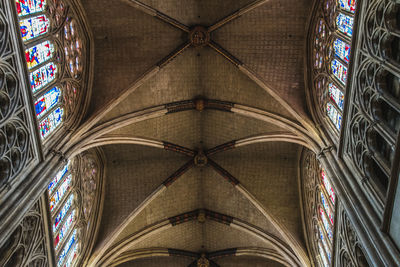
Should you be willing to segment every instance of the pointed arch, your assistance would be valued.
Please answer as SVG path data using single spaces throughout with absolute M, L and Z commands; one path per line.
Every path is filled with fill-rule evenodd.
M 322 125 L 323 129 L 327 134 L 331 140 L 337 143 L 342 129 L 344 115 L 348 105 L 346 99 L 348 94 L 349 80 L 352 65 L 351 63 L 354 52 L 352 38 L 354 29 L 353 28 L 357 7 L 359 1 L 343 1 L 325 0 L 314 6 L 314 13 L 309 30 L 309 37 L 307 45 L 307 54 L 309 57 L 307 64 L 309 71 L 306 76 L 309 84 L 307 93 L 309 108 L 313 116 L 315 121 Z
M 33 1 L 24 1 L 16 0 L 16 12 L 19 24 L 19 34 L 22 41 L 22 47 L 25 56 L 27 77 L 29 81 L 30 92 L 34 101 L 34 114 L 36 118 L 40 138 L 45 148 L 50 148 L 65 137 L 71 129 L 76 127 L 85 114 L 91 90 L 91 67 L 89 63 L 92 52 L 90 33 L 81 12 L 73 1 L 63 0 L 49 1 L 45 0 Z
M 187 223 L 191 221 L 196 220 L 201 212 L 200 210 L 197 210 L 176 216 L 176 218 L 187 218 L 187 219 L 173 223 L 175 216 L 152 225 L 148 226 L 138 232 L 133 234 L 105 249 L 104 253 L 100 253 L 91 260 L 89 266 L 106 266 L 110 265 L 122 255 L 128 251 L 131 246 L 140 241 L 153 235 L 158 234 L 171 228 L 181 224 Z M 233 227 L 237 229 L 248 233 L 272 245 L 280 255 L 284 257 L 287 262 L 291 264 L 291 266 L 301 266 L 299 260 L 289 247 L 283 242 L 275 237 L 271 234 L 267 233 L 248 223 L 226 216 L 229 218 L 229 222 L 222 221 L 205 216 L 209 219 L 225 225 L 228 227 Z M 215 213 L 211 211 L 204 211 L 206 212 Z
M 99 225 L 102 212 L 104 189 L 103 177 L 105 176 L 102 167 L 104 163 L 104 157 L 99 149 L 84 152 L 68 161 L 54 177 L 48 187 L 47 193 L 49 201 L 50 219 L 51 231 L 57 266 L 65 265 L 68 266 L 79 265 L 90 253 L 93 247 L 95 238 L 99 229 Z
M 185 109 L 178 109 L 171 112 L 169 108 L 169 105 L 189 102 L 192 103 L 191 99 L 177 103 L 172 103 L 149 108 L 139 111 L 126 114 L 110 120 L 99 125 L 82 135 L 77 134 L 71 138 L 71 142 L 68 146 L 68 151 L 63 152 L 68 156 L 76 153 L 76 151 L 81 151 L 81 148 L 84 147 L 115 130 L 139 122 L 179 112 L 195 109 L 194 104 L 188 108 L 185 105 Z M 293 142 L 304 143 L 314 151 L 319 151 L 322 145 L 320 140 L 315 140 L 312 134 L 300 125 L 282 116 L 248 106 L 231 103 L 230 111 L 240 115 L 271 123 L 289 131 L 295 135 L 295 139 L 289 138 L 293 140 Z M 217 108 L 213 110 L 227 112 L 226 107 L 219 109 Z

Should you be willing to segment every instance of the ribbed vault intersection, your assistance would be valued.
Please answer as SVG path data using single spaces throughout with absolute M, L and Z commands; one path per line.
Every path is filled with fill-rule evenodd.
M 101 147 L 107 160 L 105 166 L 106 171 L 103 213 L 95 247 L 88 262 L 89 266 L 135 266 L 141 262 L 151 265 L 160 262 L 166 266 L 189 265 L 204 257 L 216 266 L 230 266 L 235 261 L 238 266 L 261 262 L 275 266 L 308 266 L 309 262 L 303 234 L 298 179 L 298 165 L 301 146 L 315 148 L 319 141 L 307 114 L 305 102 L 303 64 L 306 29 L 311 3 L 291 0 L 227 1 L 185 1 L 87 0 L 83 4 L 94 38 L 94 90 L 88 115 L 76 138 L 70 139 L 74 149 L 66 153 L 75 154 L 92 147 Z

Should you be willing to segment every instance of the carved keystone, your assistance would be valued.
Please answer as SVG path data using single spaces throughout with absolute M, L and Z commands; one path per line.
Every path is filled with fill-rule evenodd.
M 206 165 L 207 165 L 208 161 L 207 157 L 204 155 L 203 151 L 199 151 L 197 155 L 195 156 L 194 161 L 196 165 L 202 167 Z
M 190 30 L 189 37 L 191 44 L 195 47 L 199 47 L 204 46 L 208 44 L 210 40 L 210 34 L 206 28 L 202 26 L 195 26 L 191 31 Z

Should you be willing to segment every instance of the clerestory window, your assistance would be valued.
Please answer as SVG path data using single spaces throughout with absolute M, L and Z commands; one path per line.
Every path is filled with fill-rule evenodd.
M 50 219 L 51 228 L 53 235 L 53 243 L 55 254 L 55 260 L 57 267 L 67 267 L 76 266 L 84 254 L 90 246 L 90 237 L 96 227 L 94 210 L 97 210 L 100 196 L 100 190 L 98 190 L 100 182 L 99 163 L 97 154 L 93 152 L 85 153 L 75 157 L 63 166 L 53 178 L 48 187 L 47 192 L 49 201 Z
M 65 2 L 60 0 L 16 0 L 16 10 L 18 15 L 21 39 L 23 43 L 30 88 L 34 99 L 34 107 L 40 135 L 42 140 L 46 140 L 55 132 L 60 129 L 63 123 L 70 118 L 77 104 L 79 96 L 81 95 L 80 88 L 81 75 L 83 68 L 82 59 L 84 52 L 81 35 L 81 30 L 75 19 L 73 13 Z
M 320 162 L 316 159 L 316 155 L 312 151 L 304 150 L 302 157 L 302 183 L 304 198 L 304 202 L 306 223 L 306 227 L 309 238 L 309 243 L 311 246 L 311 252 L 314 257 L 316 265 L 323 267 L 333 266 L 333 245 L 335 241 L 336 209 L 338 201 L 335 191 L 325 169 L 321 166 Z
M 345 92 L 348 80 L 348 73 L 351 56 L 351 44 L 353 33 L 354 21 L 354 17 L 356 9 L 356 0 L 327 0 L 323 6 L 316 24 L 314 44 L 314 69 L 313 73 L 314 79 L 314 85 L 323 117 L 327 117 L 330 124 L 332 125 L 336 132 L 340 132 L 342 126 Z

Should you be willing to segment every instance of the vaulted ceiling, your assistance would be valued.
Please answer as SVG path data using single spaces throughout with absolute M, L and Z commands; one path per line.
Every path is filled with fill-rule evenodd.
M 298 171 L 299 156 L 303 146 L 314 149 L 319 141 L 314 125 L 307 112 L 304 76 L 305 48 L 309 17 L 314 2 L 310 0 L 159 0 L 83 0 L 82 5 L 92 32 L 94 52 L 91 56 L 94 64 L 92 97 L 87 115 L 79 130 L 74 153 L 93 147 L 102 147 L 105 160 L 104 204 L 98 234 L 88 264 L 94 266 L 188 266 L 204 255 L 212 266 L 309 266 L 310 262 L 303 230 Z

